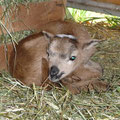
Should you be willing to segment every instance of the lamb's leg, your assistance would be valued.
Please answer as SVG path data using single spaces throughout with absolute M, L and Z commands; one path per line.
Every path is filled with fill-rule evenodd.
M 99 76 L 100 78 L 102 74 L 102 70 L 100 66 L 98 66 L 100 65 L 92 61 L 89 61 L 86 65 L 80 66 L 80 68 L 75 71 L 71 76 L 67 77 L 63 80 L 62 81 L 63 85 L 65 85 L 73 94 L 77 94 L 80 93 L 81 90 L 85 90 L 86 91 L 91 90 L 95 89 L 93 90 L 101 91 L 105 91 L 107 88 L 108 84 L 106 82 L 100 81 L 98 80 Z

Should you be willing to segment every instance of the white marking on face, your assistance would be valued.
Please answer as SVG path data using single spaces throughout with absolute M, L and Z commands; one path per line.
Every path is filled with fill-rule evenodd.
M 70 39 L 76 39 L 76 37 L 72 35 L 62 34 L 57 34 L 56 37 L 58 37 L 62 38 L 66 37 Z
M 74 62 L 69 60 L 68 63 L 70 65 Z

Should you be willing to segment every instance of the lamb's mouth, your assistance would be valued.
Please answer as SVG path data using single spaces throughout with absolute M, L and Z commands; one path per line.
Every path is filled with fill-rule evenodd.
M 51 76 L 49 74 L 49 79 L 53 82 L 59 82 L 60 81 L 62 76 L 64 73 L 65 72 L 61 72 L 59 75 Z

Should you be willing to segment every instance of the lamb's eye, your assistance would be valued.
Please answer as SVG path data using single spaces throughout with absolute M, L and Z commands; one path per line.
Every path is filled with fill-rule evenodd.
M 71 59 L 69 60 L 74 61 L 76 58 L 76 56 L 73 56 L 69 58 Z

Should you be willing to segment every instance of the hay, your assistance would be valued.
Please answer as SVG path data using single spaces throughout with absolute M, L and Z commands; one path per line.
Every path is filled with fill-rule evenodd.
M 103 119 L 110 120 L 114 120 L 112 119 L 118 120 L 120 116 L 120 82 L 120 49 L 119 51 L 120 45 L 119 30 L 113 30 L 106 27 L 103 28 L 103 24 L 99 24 L 99 28 L 97 27 L 98 23 L 95 25 L 90 25 L 86 26 L 91 34 L 91 36 L 95 38 L 104 39 L 104 42 L 100 43 L 101 44 L 97 46 L 98 51 L 96 53 L 92 58 L 94 60 L 100 63 L 104 69 L 104 74 L 102 78 L 100 79 L 107 81 L 111 84 L 111 88 L 107 91 L 104 93 L 96 93 L 94 90 L 89 93 L 82 92 L 78 95 L 71 95 L 71 93 L 63 87 L 64 88 L 54 88 L 50 91 L 45 91 L 44 88 L 34 86 L 32 89 L 25 86 L 16 81 L 4 72 L 0 78 L 0 119 L 21 120 L 21 119 L 28 120 L 83 120 L 99 120 Z M 21 34 L 22 38 L 31 33 L 29 32 L 20 32 L 18 33 L 14 33 L 13 35 L 16 39 L 20 39 Z M 106 36 L 105 32 L 106 33 L 107 33 L 107 38 Z
M 120 33 L 119 29 L 110 29 L 109 24 L 103 23 L 99 23 L 95 24 L 84 24 L 93 38 L 105 40 L 97 46 L 97 50 L 96 54 L 91 58 L 95 61 L 99 62 L 102 66 L 104 69 L 104 74 L 101 80 L 105 80 L 111 84 L 111 88 L 107 91 L 103 93 L 97 93 L 94 91 L 89 92 L 91 93 L 87 93 L 83 91 L 78 95 L 73 95 L 65 88 L 64 87 L 60 88 L 55 87 L 50 91 L 45 91 L 44 88 L 43 88 L 33 85 L 33 88 L 28 88 L 30 87 L 25 86 L 17 81 L 8 74 L 4 72 L 0 75 L 0 120 L 119 120 L 120 118 L 120 48 Z M 11 41 L 11 39 L 18 41 L 28 35 L 31 34 L 31 31 L 23 31 L 25 32 L 20 32 L 12 34 L 11 33 L 12 37 L 9 35 L 4 35 L 4 34 L 0 36 L 0 40 L 5 41 L 3 40 Z

